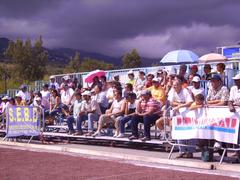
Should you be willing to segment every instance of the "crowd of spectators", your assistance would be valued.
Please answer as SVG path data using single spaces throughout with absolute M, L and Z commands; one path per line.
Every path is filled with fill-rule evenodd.
M 76 78 L 72 79 L 68 76 L 63 76 L 61 84 L 57 83 L 54 76 L 50 76 L 50 83 L 44 85 L 41 91 L 27 92 L 27 86 L 22 85 L 19 91 L 13 99 L 5 96 L 1 99 L 0 106 L 0 113 L 4 115 L 6 108 L 15 105 L 29 105 L 36 106 L 43 109 L 46 118 L 52 120 L 52 123 L 56 123 L 55 117 L 57 113 L 62 113 L 66 117 L 69 130 L 69 134 L 93 136 L 101 136 L 101 130 L 108 124 L 113 124 L 116 129 L 113 137 L 118 138 L 125 137 L 126 127 L 130 130 L 131 134 L 128 138 L 131 140 L 140 138 L 138 129 L 138 123 L 143 123 L 144 135 L 141 139 L 143 141 L 151 141 L 151 135 L 150 130 L 152 125 L 156 125 L 163 132 L 165 124 L 171 127 L 171 117 L 175 115 L 179 114 L 179 109 L 183 107 L 193 109 L 204 107 L 205 105 L 212 106 L 224 106 L 229 105 L 229 109 L 232 113 L 236 111 L 236 106 L 240 106 L 240 73 L 233 78 L 237 84 L 229 89 L 225 84 L 225 77 L 224 72 L 225 66 L 222 62 L 217 65 L 217 71 L 213 72 L 210 64 L 206 64 L 202 76 L 198 71 L 198 66 L 194 65 L 190 66 L 188 74 L 186 65 L 181 65 L 178 72 L 170 72 L 160 68 L 157 72 L 147 74 L 143 71 L 139 71 L 137 76 L 132 70 L 127 73 L 127 80 L 122 82 L 117 74 L 110 81 L 104 76 L 94 78 L 92 83 L 81 85 Z M 192 158 L 193 148 L 185 147 L 180 147 L 179 158 L 183 157 Z M 179 140 L 180 144 L 195 144 L 194 140 L 183 141 Z M 83 123 L 87 121 L 87 130 L 83 130 Z M 172 111 L 171 115 L 169 112 L 170 106 Z M 202 85 L 204 81 L 205 90 Z

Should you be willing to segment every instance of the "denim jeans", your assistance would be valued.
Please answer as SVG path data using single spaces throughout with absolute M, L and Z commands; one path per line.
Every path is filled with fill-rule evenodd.
M 127 117 L 122 117 L 124 118 L 120 119 L 120 133 L 125 133 L 125 124 L 131 120 L 132 116 L 125 116 Z
M 155 122 L 159 117 L 159 116 L 155 114 L 150 114 L 152 115 L 147 115 L 143 116 L 135 115 L 132 116 L 131 121 L 132 135 L 136 136 L 137 138 L 138 136 L 138 125 L 140 122 L 144 124 L 144 136 L 149 138 L 151 137 L 150 132 L 151 124 L 155 123 Z
M 69 130 L 70 131 L 74 131 L 73 124 L 76 120 L 77 118 L 72 117 L 74 116 L 69 116 L 67 119 L 67 123 Z
M 195 139 L 192 139 L 188 140 L 177 140 L 178 144 L 191 145 L 193 146 L 197 144 L 197 140 Z M 180 146 L 179 147 L 179 152 L 181 153 L 185 153 L 187 152 L 192 153 L 194 152 L 196 148 L 194 147 Z
M 61 108 L 57 108 L 53 110 L 54 111 L 49 112 L 49 115 L 52 117 L 56 116 L 58 112 L 59 113 L 62 111 Z
M 80 116 L 79 117 L 77 120 L 77 129 L 78 131 L 82 131 L 82 122 L 86 121 L 87 119 L 88 121 L 88 131 L 93 131 L 93 125 L 94 121 L 98 121 L 99 119 L 99 115 L 95 113 L 87 113 L 89 114 L 84 114 Z

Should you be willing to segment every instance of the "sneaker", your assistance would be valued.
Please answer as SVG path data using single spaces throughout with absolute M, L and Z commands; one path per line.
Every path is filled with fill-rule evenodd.
M 184 158 L 186 154 L 187 153 L 179 153 L 177 157 L 176 155 L 176 158 Z
M 121 133 L 115 138 L 123 138 L 125 136 L 123 135 L 125 134 Z
M 193 153 L 188 152 L 183 156 L 186 158 L 193 158 Z
M 87 133 L 86 132 L 85 136 L 92 136 L 94 132 L 92 131 L 91 131 Z
M 116 132 L 113 136 L 113 138 L 116 138 L 118 135 Z
M 140 139 L 144 142 L 147 141 L 149 141 L 152 139 L 150 137 L 144 137 Z
M 233 152 L 235 153 L 230 156 L 231 157 L 236 158 L 240 158 L 240 152 Z
M 98 131 L 96 131 L 93 135 L 92 133 L 92 137 L 102 136 L 100 135 L 102 134 Z
M 71 131 L 71 130 L 67 133 L 70 135 L 74 134 L 75 132 L 76 131 Z
M 138 137 L 137 137 L 133 135 L 128 138 L 130 140 L 138 139 Z
M 221 148 L 221 144 L 219 142 L 215 142 L 214 147 L 214 149 L 220 149 Z
M 78 132 L 74 133 L 74 135 L 79 136 L 83 135 L 83 132 L 81 131 L 76 131 Z

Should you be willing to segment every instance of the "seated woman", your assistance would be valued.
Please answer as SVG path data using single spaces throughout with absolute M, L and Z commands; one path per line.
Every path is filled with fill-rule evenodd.
M 118 122 L 116 122 L 116 130 L 117 132 L 121 131 L 120 132 L 117 137 L 117 138 L 121 138 L 124 137 L 125 129 L 125 124 L 131 120 L 132 115 L 136 114 L 135 113 L 136 107 L 136 94 L 131 92 L 127 94 L 125 101 L 125 114 L 123 118 L 122 119 L 118 119 Z
M 105 123 L 114 122 L 114 123 L 118 122 L 118 119 L 121 119 L 123 116 L 125 108 L 125 104 L 123 99 L 122 98 L 122 91 L 116 90 L 118 91 L 114 91 L 114 100 L 110 108 L 110 109 L 107 110 L 106 113 L 101 115 L 99 119 L 99 122 L 97 131 L 92 135 L 93 137 L 97 136 L 101 136 L 101 134 L 100 132 L 103 127 L 103 126 Z M 118 133 L 117 130 L 114 136 L 114 137 L 118 136 L 119 131 Z
M 60 95 L 59 95 L 57 90 L 53 90 L 51 93 L 50 102 L 50 106 L 49 113 L 46 112 L 46 116 L 50 115 L 49 116 L 49 120 L 50 122 L 48 123 L 54 123 L 51 121 L 54 121 L 54 117 L 57 113 L 62 111 L 61 108 L 62 107 Z

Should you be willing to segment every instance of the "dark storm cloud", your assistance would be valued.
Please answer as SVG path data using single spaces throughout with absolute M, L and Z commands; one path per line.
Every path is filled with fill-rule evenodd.
M 61 0 L 0 0 L 0 16 L 2 17 L 17 18 L 31 18 L 46 10 L 53 8 L 57 8 L 60 4 L 61 6 Z
M 162 1 L 152 0 L 123 0 L 119 1 L 107 0 L 83 0 L 79 1 L 73 0 L 58 1 L 53 0 L 47 1 L 34 0 L 22 1 L 18 0 L 14 1 L 0 0 L 0 28 L 0 33 L 12 37 L 27 36 L 34 37 L 42 33 L 47 45 L 53 47 L 69 47 L 82 49 L 90 51 L 95 51 L 113 55 L 119 55 L 133 48 L 137 48 L 142 55 L 155 57 L 159 57 L 165 52 L 179 48 L 192 49 L 202 53 L 217 46 L 227 43 L 236 43 L 240 38 L 236 30 L 240 27 L 239 15 L 240 3 L 238 0 L 221 0 L 201 1 L 183 0 L 179 1 L 175 0 Z M 21 29 L 11 30 L 20 25 Z M 5 32 L 10 28 L 10 32 Z

